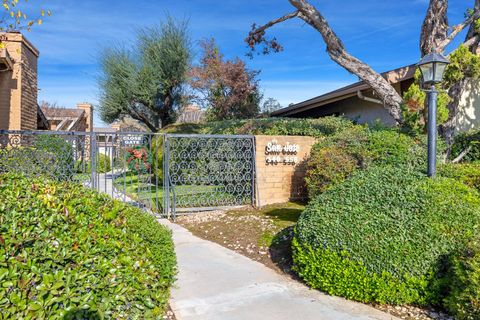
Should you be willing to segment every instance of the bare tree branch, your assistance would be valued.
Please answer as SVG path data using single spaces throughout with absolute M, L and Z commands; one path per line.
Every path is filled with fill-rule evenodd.
M 440 43 L 446 39 L 448 34 L 448 27 L 449 27 L 447 14 L 448 4 L 448 0 L 430 0 L 429 6 L 422 26 L 420 44 L 420 48 L 422 57 L 433 51 L 434 49 L 439 47 Z
M 293 18 L 298 17 L 299 13 L 299 11 L 295 11 L 295 12 L 290 13 L 279 18 L 270 21 L 264 25 L 257 28 L 256 26 L 253 27 L 248 36 L 247 39 L 254 39 L 260 36 L 264 36 L 266 30 L 271 27 L 277 24 Z M 250 46 L 252 46 L 256 43 L 254 43 Z M 247 40 L 247 42 L 251 42 L 249 41 Z
M 356 75 L 366 83 L 372 87 L 372 88 L 384 103 L 384 106 L 397 123 L 402 123 L 402 118 L 400 106 L 403 101 L 402 97 L 398 93 L 389 82 L 378 73 L 374 71 L 371 67 L 347 52 L 342 42 L 331 28 L 326 20 L 314 6 L 304 0 L 288 0 L 301 14 L 297 16 L 317 30 L 321 34 L 324 41 L 327 46 L 327 51 L 332 60 L 350 72 Z
M 468 47 L 471 51 L 475 53 L 478 50 L 480 42 L 480 33 L 476 26 L 475 22 L 471 23 L 471 24 L 465 40 L 464 45 Z M 475 4 L 474 9 L 476 11 L 480 11 L 480 0 L 475 0 Z
M 468 48 L 472 51 L 475 52 L 478 47 L 480 43 L 480 35 L 478 34 L 476 35 L 475 35 L 464 42 L 463 45 Z
M 469 146 L 468 148 L 463 151 L 453 160 L 452 159 L 452 163 L 458 163 L 471 151 L 472 147 L 473 146 Z
M 438 47 L 437 48 L 437 52 L 443 52 L 445 49 L 458 34 L 473 23 L 478 19 L 480 18 L 480 9 L 476 8 L 472 14 L 463 22 L 457 25 L 452 27 L 452 31 L 448 36 L 446 39 L 439 43 Z

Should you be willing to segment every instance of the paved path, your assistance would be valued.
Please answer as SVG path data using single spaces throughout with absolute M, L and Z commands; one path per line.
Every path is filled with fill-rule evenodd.
M 280 275 L 261 264 L 212 242 L 207 241 L 194 236 L 187 230 L 162 218 L 160 222 L 172 229 L 179 270 L 178 278 L 172 291 L 171 306 L 178 320 L 254 320 L 258 319 L 267 320 L 298 320 L 377 319 L 388 320 L 397 318 L 360 303 L 351 302 L 341 298 L 327 296 L 315 290 L 309 290 L 306 286 Z

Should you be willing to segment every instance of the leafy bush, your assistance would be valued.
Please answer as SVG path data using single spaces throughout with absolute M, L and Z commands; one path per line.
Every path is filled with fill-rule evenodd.
M 409 136 L 390 129 L 378 130 L 373 130 L 363 126 L 355 126 L 323 139 L 313 146 L 310 158 L 307 163 L 306 184 L 310 199 L 311 198 L 342 182 L 358 169 L 365 169 L 373 163 L 380 164 L 405 165 L 416 167 L 425 164 L 426 154 L 423 143 L 415 140 Z
M 21 172 L 30 176 L 44 176 L 51 179 L 67 181 L 71 179 L 75 169 L 73 148 L 70 142 L 66 141 L 63 137 L 54 135 L 44 134 L 45 135 L 28 136 L 33 139 L 26 139 L 13 147 L 0 148 L 0 172 Z
M 266 135 L 294 135 L 319 137 L 332 134 L 354 126 L 350 120 L 339 117 L 323 117 L 325 118 L 312 119 L 276 118 L 269 118 L 242 120 L 234 120 L 211 122 L 203 124 L 178 124 L 165 127 L 163 131 L 167 133 L 226 134 L 243 134 Z
M 111 158 L 108 156 L 104 154 L 100 153 L 99 152 L 96 159 L 96 172 L 99 173 L 107 173 L 111 171 Z M 89 160 L 78 160 L 76 163 L 76 172 L 79 173 L 91 173 L 91 161 Z
M 464 163 L 456 164 L 448 163 L 450 164 L 445 164 L 439 167 L 439 173 L 441 176 L 454 179 L 463 183 L 470 187 L 474 188 L 480 191 L 480 163 L 476 162 L 477 163 Z
M 478 242 L 471 242 L 464 249 L 453 257 L 448 278 L 450 291 L 449 295 L 445 298 L 444 303 L 447 310 L 459 320 L 475 320 L 480 318 L 480 247 Z
M 175 260 L 170 232 L 164 227 L 156 223 L 155 219 L 138 209 L 113 200 L 107 196 L 84 188 L 79 185 L 27 179 L 21 176 L 8 174 L 0 176 L 0 305 L 1 319 L 22 318 L 73 319 L 81 318 L 150 319 L 161 317 L 166 306 L 174 274 Z
M 164 138 L 165 137 L 162 136 L 158 137 L 154 137 L 152 140 L 152 147 L 151 145 L 152 153 L 152 157 L 153 171 L 155 175 L 158 179 L 163 180 L 163 148 Z
M 149 148 L 142 146 L 131 147 L 126 149 L 126 153 L 125 156 L 129 171 L 130 170 L 137 173 L 144 173 L 149 172 L 152 166 L 152 156 Z
M 467 162 L 480 161 L 480 130 L 475 131 L 471 131 L 458 134 L 455 138 L 454 143 L 452 147 L 452 153 L 451 155 L 453 159 L 459 156 L 461 152 L 469 148 L 470 150 L 463 159 L 462 162 Z
M 449 291 L 443 285 L 442 272 L 446 267 L 445 257 L 462 247 L 463 243 L 478 236 L 478 226 L 480 219 L 480 196 L 478 192 L 452 179 L 442 178 L 428 179 L 416 169 L 399 166 L 374 166 L 367 170 L 360 171 L 345 182 L 327 191 L 310 202 L 298 221 L 293 245 L 295 270 L 310 286 L 329 293 L 364 302 L 434 304 L 441 303 L 442 293 Z

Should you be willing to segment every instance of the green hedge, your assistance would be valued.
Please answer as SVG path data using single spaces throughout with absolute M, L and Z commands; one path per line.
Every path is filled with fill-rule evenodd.
M 164 314 L 175 270 L 175 259 L 170 232 L 153 218 L 140 210 L 74 184 L 27 179 L 21 176 L 8 174 L 0 177 L 0 319 L 41 318 L 56 319 L 103 318 L 158 319 Z
M 454 179 L 463 183 L 470 187 L 474 188 L 480 191 L 480 161 L 475 163 L 466 163 L 454 164 L 450 163 L 439 166 L 438 172 L 441 176 Z
M 469 147 L 471 148 L 467 154 L 463 159 L 464 162 L 480 161 L 480 130 L 472 130 L 472 131 L 461 133 L 456 136 L 452 148 L 451 158 L 455 159 L 458 155 Z
M 312 200 L 317 195 L 332 187 L 341 183 L 358 169 L 365 169 L 372 164 L 393 165 L 400 165 L 416 167 L 425 166 L 426 153 L 425 144 L 421 141 L 416 140 L 409 136 L 392 129 L 372 130 L 365 126 L 354 126 L 331 136 L 325 137 L 313 146 L 311 156 L 307 162 L 306 184 L 309 196 Z
M 427 179 L 424 174 L 411 168 L 386 166 L 376 167 L 360 171 L 343 183 L 327 191 L 310 202 L 298 221 L 293 245 L 295 270 L 311 287 L 320 289 L 328 293 L 364 302 L 394 303 L 439 304 L 442 300 L 442 294 L 449 291 L 444 286 L 443 271 L 448 265 L 447 256 L 461 248 L 464 243 L 478 236 L 478 227 L 480 220 L 480 196 L 478 192 L 452 179 L 443 178 Z
M 162 131 L 168 133 L 185 133 L 208 134 L 243 134 L 266 135 L 294 135 L 320 137 L 326 135 L 330 135 L 354 126 L 350 120 L 339 117 L 323 117 L 325 118 L 313 119 L 277 118 L 267 118 L 243 120 L 234 120 L 211 122 L 200 124 L 176 124 L 165 127 Z
M 475 320 L 480 319 L 480 242 L 474 241 L 465 246 L 462 250 L 457 253 L 452 255 L 451 264 L 448 273 L 448 280 L 449 294 L 444 300 L 444 305 L 449 312 L 454 315 L 456 320 Z

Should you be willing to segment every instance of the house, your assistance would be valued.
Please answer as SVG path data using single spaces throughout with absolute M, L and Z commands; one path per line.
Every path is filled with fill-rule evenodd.
M 21 33 L 15 32 L 0 33 L 0 40 L 5 48 L 0 49 L 0 130 L 28 130 L 45 129 L 45 118 L 37 104 L 37 64 L 39 52 Z
M 338 116 L 342 115 L 360 124 L 366 123 L 370 124 L 379 121 L 386 125 L 394 125 L 395 121 L 384 107 L 383 103 L 375 94 L 369 85 L 361 81 L 336 90 L 290 106 L 273 112 L 271 116 L 280 117 L 305 118 L 315 118 L 334 115 Z M 465 131 L 480 127 L 480 82 L 476 81 L 472 81 L 466 85 L 463 95 L 461 99 L 459 114 L 456 119 L 457 123 L 456 127 L 458 131 Z M 417 65 L 410 65 L 383 73 L 382 75 L 396 90 L 402 96 L 414 81 L 414 76 Z
M 48 121 L 49 129 L 53 131 L 68 131 L 87 132 L 91 132 L 93 125 L 93 106 L 88 103 L 80 103 L 73 109 L 57 107 L 53 107 L 47 104 L 43 104 L 40 108 L 43 114 Z

